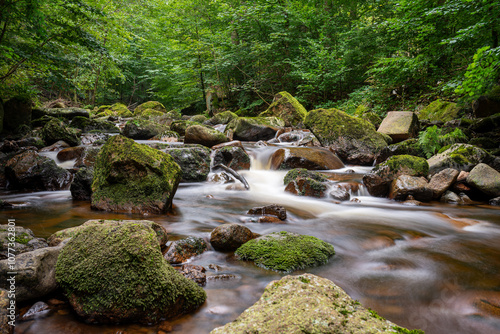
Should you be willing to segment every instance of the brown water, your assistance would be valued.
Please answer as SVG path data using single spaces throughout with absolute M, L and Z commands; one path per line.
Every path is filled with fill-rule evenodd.
M 89 203 L 72 201 L 69 191 L 31 193 L 27 194 L 3 193 L 0 198 L 19 205 L 15 209 L 0 212 L 0 220 L 6 223 L 8 218 L 15 218 L 17 224 L 32 229 L 37 236 L 47 237 L 58 230 L 78 225 L 89 219 L 149 219 L 161 223 L 169 232 L 170 240 L 191 236 L 209 237 L 211 230 L 222 223 L 240 223 L 261 234 L 282 230 L 315 236 L 335 245 L 336 254 L 327 265 L 293 273 L 309 272 L 330 279 L 347 291 L 351 297 L 401 326 L 423 329 L 428 333 L 500 333 L 500 210 L 490 206 L 458 206 L 435 203 L 425 206 L 414 207 L 387 200 L 368 196 L 363 189 L 352 195 L 361 201 L 336 204 L 331 200 L 297 197 L 285 193 L 282 181 L 285 172 L 264 170 L 272 148 L 254 148 L 252 170 L 242 173 L 250 184 L 250 191 L 227 191 L 224 185 L 208 183 L 181 184 L 174 198 L 175 211 L 171 214 L 144 216 L 91 211 Z M 174 333 L 204 333 L 233 320 L 245 309 L 257 301 L 268 283 L 285 275 L 265 270 L 237 260 L 230 254 L 208 251 L 190 262 L 207 268 L 207 302 L 196 313 L 168 322 Z M 145 327 L 136 325 L 102 326 L 89 325 L 79 321 L 68 309 L 61 309 L 47 317 L 17 324 L 15 333 L 158 333 L 158 326 Z M 288 212 L 287 224 L 255 224 L 246 213 L 250 208 L 273 203 L 285 206 Z M 350 179 L 358 183 L 367 168 L 353 167 L 357 173 L 349 175 L 342 170 L 334 172 L 339 180 Z M 217 274 L 233 274 L 234 278 L 223 282 L 209 278 Z M 209 263 L 221 266 L 218 272 L 208 269 Z

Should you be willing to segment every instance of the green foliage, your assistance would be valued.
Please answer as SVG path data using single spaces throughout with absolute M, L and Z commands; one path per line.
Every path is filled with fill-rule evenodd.
M 463 133 L 461 129 L 457 128 L 451 132 L 446 134 L 442 134 L 442 129 L 434 125 L 419 133 L 419 137 L 418 141 L 427 158 L 429 158 L 438 152 L 444 146 L 448 146 L 457 143 L 463 143 L 467 142 L 469 138 Z

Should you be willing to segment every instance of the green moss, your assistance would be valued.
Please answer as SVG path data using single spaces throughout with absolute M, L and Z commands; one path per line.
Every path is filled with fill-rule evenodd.
M 177 188 L 182 172 L 170 155 L 152 148 L 146 145 L 137 144 L 131 139 L 119 135 L 110 138 L 102 148 L 96 160 L 94 178 L 92 185 L 92 205 L 101 201 L 106 201 L 111 205 L 126 209 L 128 203 L 154 208 L 162 207 L 164 203 L 168 203 L 163 211 L 169 209 L 172 197 Z
M 308 169 L 301 168 L 297 168 L 289 171 L 285 176 L 283 181 L 285 186 L 286 185 L 300 177 L 307 178 L 320 182 L 325 182 L 328 180 L 325 176 L 320 173 L 307 170 Z
M 390 172 L 395 173 L 402 170 L 403 168 L 414 172 L 408 175 L 421 176 L 427 176 L 429 169 L 429 165 L 427 161 L 423 158 L 409 155 L 397 155 L 391 157 L 383 163 L 375 167 L 374 171 L 378 170 L 384 166 L 386 166 L 389 168 Z
M 139 117 L 145 118 L 149 118 L 163 116 L 164 114 L 164 112 L 149 108 L 147 109 L 143 109 L 138 111 L 136 108 L 134 115 L 134 116 Z
M 425 334 L 425 332 L 421 330 L 411 330 L 397 326 L 393 326 L 392 328 L 398 333 L 405 334 Z
M 206 298 L 206 293 L 193 282 L 184 278 L 173 269 L 162 256 L 155 232 L 150 228 L 134 222 L 129 222 L 122 224 L 110 224 L 90 226 L 76 234 L 61 251 L 56 266 L 56 280 L 65 291 L 79 315 L 92 322 L 107 322 L 109 316 L 111 321 L 124 321 L 157 322 L 164 317 L 171 317 L 191 311 L 203 303 Z
M 80 144 L 80 140 L 76 129 L 66 127 L 62 122 L 54 118 L 44 125 L 41 131 L 41 135 L 46 144 L 50 145 L 60 140 L 62 140 L 72 146 L 76 146 Z
M 196 115 L 192 117 L 191 116 L 190 121 L 198 123 L 202 123 L 206 121 L 207 120 L 206 116 L 202 115 Z
M 213 125 L 220 124 L 227 124 L 234 119 L 235 119 L 239 117 L 237 114 L 230 111 L 224 111 L 222 112 L 217 114 L 210 119 L 210 123 Z
M 290 233 L 282 231 L 273 233 L 247 242 L 237 249 L 235 253 L 241 260 L 251 260 L 257 265 L 268 269 L 285 272 L 290 272 L 296 270 L 319 265 L 327 263 L 329 258 L 335 254 L 333 246 L 315 237 Z
M 15 239 L 16 242 L 24 245 L 28 243 L 32 238 L 29 234 L 22 232 L 23 233 L 16 234 Z
M 460 108 L 456 103 L 439 100 L 436 100 L 419 112 L 418 116 L 420 120 L 439 121 L 446 122 L 455 119 L 459 118 L 459 114 Z
M 166 112 L 166 108 L 160 102 L 156 101 L 149 101 L 140 105 L 135 108 L 134 113 L 136 115 L 142 115 L 145 110 L 149 109 L 161 112 L 161 113 L 165 113 Z
M 292 95 L 285 91 L 282 91 L 275 96 L 279 98 L 271 104 L 266 111 L 262 112 L 258 117 L 266 117 L 275 116 L 280 118 L 284 120 L 287 126 L 295 126 L 303 122 L 307 114 L 307 110 Z
M 385 319 L 379 315 L 378 314 L 377 312 L 369 308 L 368 307 L 368 311 L 372 317 L 376 319 L 385 321 Z

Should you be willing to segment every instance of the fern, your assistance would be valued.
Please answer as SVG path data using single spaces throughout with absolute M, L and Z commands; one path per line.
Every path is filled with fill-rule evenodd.
M 439 151 L 444 146 L 448 146 L 456 143 L 467 142 L 469 138 L 458 128 L 448 134 L 442 135 L 442 130 L 435 125 L 428 128 L 424 131 L 420 132 L 418 141 L 427 158 L 431 157 Z

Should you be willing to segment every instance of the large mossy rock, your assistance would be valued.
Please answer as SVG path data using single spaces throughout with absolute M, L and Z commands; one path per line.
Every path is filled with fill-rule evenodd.
M 28 150 L 15 156 L 8 160 L 5 166 L 5 174 L 9 183 L 9 189 L 23 189 L 35 191 L 46 191 L 63 190 L 67 188 L 71 181 L 71 175 L 67 170 L 57 166 L 53 159 L 38 155 L 36 151 Z
M 244 334 L 249 333 L 270 334 L 283 333 L 292 334 L 315 333 L 341 333 L 364 334 L 393 333 L 410 333 L 410 331 L 399 327 L 370 310 L 365 308 L 357 301 L 353 299 L 343 290 L 331 281 L 311 274 L 304 274 L 297 276 L 286 276 L 278 281 L 273 281 L 268 284 L 262 296 L 254 305 L 247 309 L 234 321 L 213 330 L 210 334 Z
M 97 117 L 111 116 L 124 117 L 122 118 L 132 117 L 133 115 L 131 111 L 127 108 L 127 106 L 121 103 L 116 103 L 112 105 L 104 105 L 99 107 L 95 113 Z
M 473 168 L 467 178 L 467 183 L 478 189 L 485 194 L 493 198 L 500 196 L 500 173 L 494 169 L 484 163 L 480 163 Z
M 429 165 L 429 173 L 433 175 L 447 168 L 452 168 L 461 171 L 470 171 L 475 166 L 480 163 L 488 163 L 493 160 L 493 156 L 481 148 L 472 145 L 464 144 L 454 144 L 443 152 L 434 156 L 427 160 Z
M 123 130 L 123 135 L 129 138 L 142 140 L 146 140 L 154 137 L 165 131 L 169 130 L 169 127 L 155 122 L 143 119 L 136 119 L 127 121 Z
M 75 116 L 72 120 L 70 124 L 71 127 L 81 129 L 83 133 L 88 132 L 95 130 L 99 130 L 103 132 L 112 133 L 119 133 L 120 131 L 118 127 L 116 127 L 114 123 L 106 121 L 100 120 L 88 119 L 90 118 L 79 116 Z
M 271 157 L 271 169 L 276 170 L 285 170 L 297 168 L 304 168 L 310 170 L 327 170 L 343 168 L 345 167 L 341 160 L 333 153 L 327 149 L 319 148 L 293 147 L 283 148 L 276 150 Z
M 497 85 L 489 92 L 483 96 L 480 96 L 473 104 L 473 110 L 474 114 L 477 118 L 481 118 L 490 116 L 495 114 L 500 113 L 500 85 Z
M 429 171 L 429 165 L 425 159 L 409 155 L 396 155 L 398 156 L 393 156 L 384 162 L 378 165 L 369 173 L 363 177 L 363 182 L 370 194 L 377 197 L 385 197 L 389 192 L 391 183 L 401 175 L 416 176 L 422 176 L 426 177 Z
M 188 146 L 173 147 L 165 148 L 163 151 L 169 154 L 180 167 L 183 172 L 181 182 L 205 182 L 210 171 L 210 149 L 200 145 L 190 145 Z
M 163 318 L 172 318 L 193 311 L 205 302 L 206 296 L 204 290 L 195 283 L 185 278 L 169 265 L 162 255 L 155 231 L 142 224 L 131 222 L 125 222 L 119 225 L 111 224 L 92 225 L 73 236 L 60 253 L 56 268 L 56 280 L 63 289 L 76 313 L 87 321 L 93 323 L 106 323 L 139 322 L 144 324 L 157 323 Z
M 165 114 L 164 112 L 152 109 L 146 109 L 139 111 L 135 112 L 134 116 L 137 118 L 144 118 L 149 119 L 164 116 Z
M 453 120 L 459 118 L 460 107 L 456 103 L 439 100 L 436 100 L 420 111 L 418 116 L 419 120 L 427 120 L 432 122 L 434 121 L 445 122 Z
M 209 147 L 230 141 L 223 133 L 207 125 L 196 124 L 190 126 L 186 128 L 185 132 L 185 136 L 184 143 L 198 144 Z
M 291 272 L 297 270 L 321 265 L 327 263 L 330 257 L 336 254 L 332 245 L 312 236 L 302 235 L 281 231 L 283 232 L 276 232 L 248 241 L 236 250 L 235 254 L 242 260 L 254 261 L 255 265 L 268 269 L 283 272 Z
M 387 115 L 382 122 L 380 126 L 377 131 L 385 134 L 391 137 L 393 143 L 395 143 L 415 137 L 418 134 L 420 125 L 416 114 L 412 112 L 398 111 L 390 111 Z
M 195 125 L 199 125 L 198 123 L 184 120 L 177 120 L 173 122 L 172 122 L 170 126 L 170 129 L 175 132 L 179 134 L 180 136 L 184 136 L 187 128 L 190 126 Z
M 48 146 L 61 140 L 67 143 L 71 146 L 76 146 L 80 144 L 80 140 L 79 136 L 77 132 L 74 128 L 70 128 L 64 125 L 65 124 L 57 119 L 52 119 L 44 125 L 40 133 L 42 138 Z
M 95 164 L 94 180 L 92 186 L 92 208 L 100 210 L 120 212 L 161 213 L 168 211 L 180 180 L 182 172 L 171 156 L 146 145 L 139 144 L 123 136 L 119 135 L 109 139 L 100 151 Z
M 29 126 L 31 125 L 32 113 L 32 101 L 28 98 L 21 96 L 17 96 L 10 99 L 4 103 L 3 107 L 4 111 L 3 124 L 3 132 L 18 132 L 19 128 L 24 125 Z
M 238 117 L 240 118 L 233 119 L 227 126 L 225 131 L 227 136 L 235 140 L 246 141 L 251 141 L 268 140 L 274 138 L 279 128 L 285 126 L 285 122 L 281 119 L 276 117 Z
M 355 117 L 349 115 L 337 109 L 317 109 L 309 112 L 304 123 L 307 128 L 311 130 L 324 147 L 331 147 L 338 156 L 344 161 L 354 164 L 369 165 L 373 163 L 376 155 L 383 147 L 387 146 L 387 142 L 390 138 L 376 131 L 375 127 L 368 121 Z
M 303 123 L 304 119 L 307 115 L 307 111 L 292 95 L 287 92 L 283 91 L 275 95 L 273 102 L 268 108 L 268 109 L 260 114 L 259 117 L 269 117 L 273 116 L 278 117 L 284 120 L 286 126 L 297 126 Z
M 223 124 L 227 124 L 234 119 L 238 118 L 238 115 L 230 111 L 224 111 L 222 112 L 217 114 L 208 120 L 204 122 L 204 124 L 211 125 Z
M 89 118 L 90 114 L 88 110 L 80 108 L 72 107 L 67 108 L 37 108 L 33 109 L 32 114 L 33 119 L 43 118 L 41 117 L 48 116 L 58 118 L 73 119 L 76 117 L 80 117 Z
M 150 109 L 165 113 L 167 112 L 165 107 L 160 102 L 154 101 L 149 101 L 137 106 L 134 110 L 134 115 L 143 115 L 145 110 Z
M 411 155 L 421 157 L 425 159 L 426 155 L 417 138 L 412 138 L 407 140 L 397 143 L 389 145 L 381 150 L 376 159 L 375 163 L 378 164 L 388 159 L 389 157 L 397 155 Z

